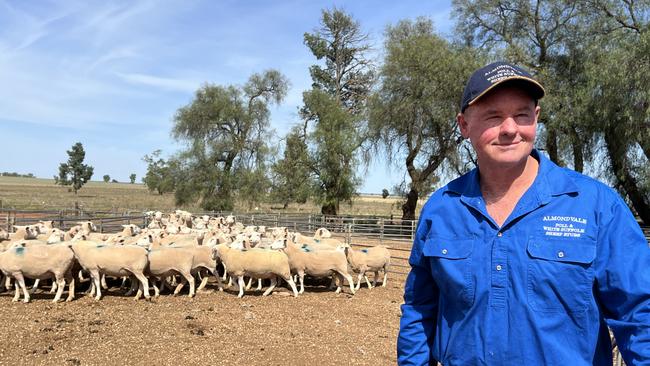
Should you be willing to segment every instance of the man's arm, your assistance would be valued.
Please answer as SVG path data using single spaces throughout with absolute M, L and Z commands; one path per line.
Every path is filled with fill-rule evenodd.
M 439 291 L 435 282 L 432 278 L 428 261 L 422 254 L 422 249 L 424 241 L 421 231 L 427 232 L 419 227 L 413 246 L 409 262 L 412 267 L 405 284 L 404 304 L 402 306 L 402 316 L 400 322 L 400 329 L 397 342 L 398 365 L 436 365 L 436 361 L 431 357 L 431 349 L 435 336 Z
M 598 256 L 596 264 L 597 288 L 598 299 L 605 309 L 605 317 L 609 326 L 613 332 L 624 360 L 629 365 L 650 365 L 650 250 L 648 243 L 629 209 L 620 198 L 616 198 L 611 204 L 611 210 L 604 215 L 600 229 L 598 245 Z

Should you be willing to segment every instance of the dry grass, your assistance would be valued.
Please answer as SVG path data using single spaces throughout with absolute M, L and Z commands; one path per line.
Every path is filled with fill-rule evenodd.
M 89 211 L 111 211 L 122 212 L 130 210 L 139 211 L 153 209 L 168 211 L 175 209 L 173 194 L 159 195 L 148 191 L 143 184 L 88 182 L 76 195 L 68 190 L 68 188 L 55 185 L 52 179 L 6 177 L 0 177 L 0 207 L 20 209 L 50 209 L 54 210 L 70 208 L 75 208 L 75 202 L 79 207 Z M 401 217 L 401 211 L 400 200 L 396 197 L 367 196 L 363 195 L 355 198 L 351 205 L 343 202 L 340 207 L 340 214 L 359 215 L 376 215 Z M 321 208 L 311 201 L 304 204 L 291 204 L 286 211 L 277 208 L 283 205 L 270 203 L 261 204 L 255 211 L 266 212 L 319 213 Z M 236 211 L 241 212 L 250 211 L 249 207 L 243 204 L 237 204 Z M 196 212 L 202 211 L 197 205 L 183 208 Z M 419 210 L 424 201 L 418 206 Z

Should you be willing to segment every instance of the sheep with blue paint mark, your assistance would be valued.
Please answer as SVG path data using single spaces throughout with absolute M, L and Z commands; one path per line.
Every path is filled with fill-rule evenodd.
M 148 249 L 133 245 L 128 245 L 118 246 L 98 243 L 90 241 L 80 241 L 67 244 L 74 251 L 74 256 L 83 269 L 90 273 L 96 293 L 95 300 L 101 300 L 101 276 L 104 275 L 117 277 L 134 276 L 140 283 L 138 291 L 135 297 L 136 300 L 140 298 L 143 292 L 146 299 L 150 299 L 149 292 L 149 285 L 148 280 L 144 273 L 149 263 L 148 258 Z
M 378 246 L 357 250 L 350 248 L 345 248 L 345 254 L 351 267 L 354 271 L 359 273 L 356 289 L 359 290 L 361 283 L 361 278 L 364 277 L 369 289 L 376 285 L 380 269 L 384 271 L 384 275 L 382 287 L 385 287 L 387 282 L 387 271 L 389 267 L 391 255 L 387 247 L 381 245 Z M 371 285 L 369 280 L 366 275 L 366 271 L 373 271 L 375 275 L 374 278 L 373 285 Z
M 18 301 L 20 297 L 20 290 L 23 290 L 25 304 L 30 301 L 30 296 L 25 285 L 25 277 L 35 279 L 54 279 L 57 285 L 57 292 L 54 298 L 53 302 L 58 302 L 62 295 L 66 282 L 69 282 L 69 293 L 66 301 L 71 301 L 74 297 L 74 282 L 72 276 L 72 268 L 75 262 L 74 255 L 68 246 L 63 244 L 24 246 L 18 244 L 0 254 L 0 269 L 5 276 L 15 279 L 15 288 L 16 292 L 13 301 Z
M 292 273 L 297 274 L 299 278 L 300 286 L 300 293 L 304 293 L 304 276 L 307 275 L 318 278 L 327 278 L 333 276 L 338 279 L 337 293 L 341 292 L 344 280 L 347 280 L 350 285 L 350 289 L 353 294 L 355 293 L 354 282 L 348 271 L 348 263 L 345 254 L 342 250 L 321 248 L 315 249 L 306 244 L 305 246 L 284 240 L 282 250 L 287 254 Z

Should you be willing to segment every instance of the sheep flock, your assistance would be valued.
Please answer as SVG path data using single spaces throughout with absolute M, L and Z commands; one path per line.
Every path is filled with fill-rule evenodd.
M 358 290 L 364 279 L 369 289 L 376 286 L 379 272 L 383 272 L 382 286 L 386 286 L 390 257 L 389 248 L 382 246 L 355 249 L 333 237 L 326 228 L 317 229 L 312 236 L 290 231 L 285 227 L 245 226 L 232 216 L 222 217 L 198 216 L 178 209 L 174 213 L 146 212 L 148 226 L 144 228 L 131 224 L 122 226 L 122 231 L 115 233 L 99 233 L 92 221 L 81 222 L 66 231 L 56 228 L 52 221 L 40 221 L 35 225 L 15 226 L 13 234 L 0 229 L 0 290 L 15 290 L 14 302 L 19 301 L 22 293 L 24 302 L 30 302 L 30 294 L 46 279 L 55 302 L 60 302 L 67 285 L 67 302 L 75 298 L 75 285 L 90 282 L 86 294 L 100 300 L 109 283 L 120 284 L 120 289 L 136 299 L 156 297 L 167 288 L 176 296 L 187 286 L 187 296 L 192 297 L 206 286 L 210 278 L 214 278 L 220 292 L 231 287 L 241 297 L 255 285 L 258 292 L 268 285 L 263 296 L 270 295 L 278 285 L 286 286 L 296 297 L 305 291 L 304 280 L 306 276 L 324 279 L 330 282 L 330 289 L 340 293 L 345 285 L 353 295 Z M 25 278 L 34 280 L 32 289 L 27 288 Z M 373 283 L 367 278 L 366 272 L 374 272 Z

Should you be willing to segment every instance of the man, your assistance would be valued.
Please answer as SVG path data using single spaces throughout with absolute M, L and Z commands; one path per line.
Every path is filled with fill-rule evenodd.
M 398 362 L 403 365 L 435 365 L 437 360 L 446 365 L 611 365 L 612 357 L 608 325 L 613 331 L 627 365 L 650 364 L 650 249 L 635 219 L 622 199 L 609 187 L 571 170 L 559 167 L 533 148 L 540 109 L 538 102 L 544 95 L 544 88 L 526 71 L 508 63 L 498 62 L 477 70 L 470 78 L 465 88 L 457 121 L 463 136 L 470 140 L 478 158 L 478 167 L 435 192 L 423 208 L 409 261 L 412 267 L 406 283 L 398 343 Z

